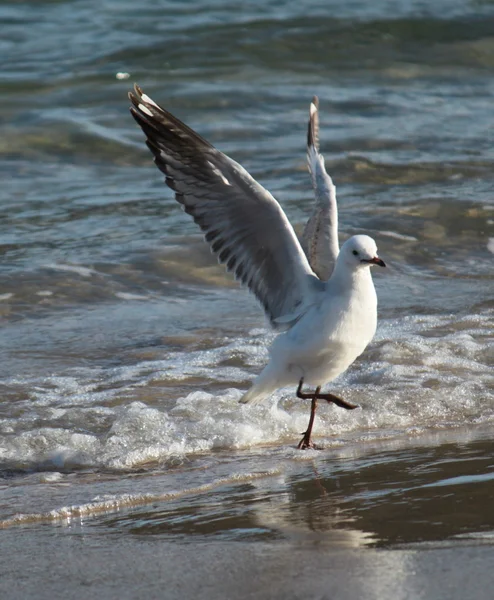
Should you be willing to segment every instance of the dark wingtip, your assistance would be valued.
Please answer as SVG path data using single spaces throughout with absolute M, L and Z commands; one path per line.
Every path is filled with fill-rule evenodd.
M 134 84 L 133 89 L 133 91 L 129 91 L 128 93 L 128 97 L 133 106 L 133 107 L 137 107 L 139 103 L 139 99 L 141 95 L 141 91 L 137 84 Z M 132 108 L 131 106 L 131 110 L 132 112 Z
M 139 101 L 142 96 L 142 91 L 140 87 L 135 83 L 133 87 L 133 91 L 129 91 L 128 93 L 128 97 L 131 102 L 136 107 L 139 103 Z

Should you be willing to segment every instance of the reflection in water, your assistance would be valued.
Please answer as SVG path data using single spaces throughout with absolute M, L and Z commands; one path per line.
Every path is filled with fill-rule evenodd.
M 145 492 L 152 486 L 156 489 L 209 477 L 229 468 L 229 461 L 202 471 L 177 469 L 165 475 L 139 477 L 140 493 L 108 496 L 98 502 L 64 508 L 41 514 L 29 514 L 0 523 L 5 527 L 23 523 L 47 521 L 62 522 L 73 527 L 89 526 L 122 534 L 157 535 L 172 539 L 212 539 L 247 541 L 285 541 L 300 545 L 386 548 L 404 544 L 443 543 L 463 543 L 478 539 L 490 544 L 494 539 L 494 515 L 492 508 L 494 485 L 493 443 L 481 430 L 475 439 L 454 431 L 440 435 L 417 438 L 408 444 L 399 439 L 368 448 L 362 444 L 333 451 L 312 451 L 301 456 L 293 450 L 292 459 L 277 449 L 272 456 L 244 454 L 238 457 L 245 470 L 244 475 L 225 476 L 199 486 L 159 494 Z M 77 519 L 86 518 L 85 526 Z
M 304 471 L 288 478 L 286 483 L 287 491 L 263 503 L 256 510 L 259 522 L 278 531 L 284 537 L 348 545 L 388 547 L 397 544 L 443 541 L 473 532 L 494 532 L 494 515 L 492 511 L 492 499 L 494 492 L 494 464 L 492 460 L 494 443 L 489 440 L 479 440 L 466 445 L 452 442 L 430 447 L 421 447 L 390 452 L 386 451 L 339 463 L 332 460 L 318 461 Z
M 338 498 L 338 493 L 331 492 L 331 487 L 338 489 L 338 481 L 324 480 L 318 472 L 317 461 L 315 460 L 307 465 L 306 479 L 299 476 L 288 477 L 284 483 L 288 491 L 270 497 L 255 507 L 256 519 L 262 526 L 277 532 L 279 536 L 298 544 L 317 544 L 334 545 L 346 547 L 358 547 L 371 544 L 373 540 L 373 535 L 357 529 L 353 517 L 342 510 Z

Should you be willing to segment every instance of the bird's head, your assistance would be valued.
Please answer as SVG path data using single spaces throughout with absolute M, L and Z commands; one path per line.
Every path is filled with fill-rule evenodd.
M 340 254 L 345 263 L 354 268 L 369 267 L 367 266 L 378 265 L 382 267 L 386 266 L 383 260 L 378 257 L 376 243 L 372 238 L 366 235 L 355 235 L 348 239 L 341 247 Z

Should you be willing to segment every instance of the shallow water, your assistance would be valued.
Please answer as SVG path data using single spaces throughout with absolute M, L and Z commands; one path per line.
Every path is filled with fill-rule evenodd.
M 3 134 L 0 143 L 0 231 L 1 269 L 0 526 L 69 527 L 71 531 L 151 534 L 185 541 L 197 538 L 256 541 L 316 540 L 355 547 L 492 542 L 492 433 L 494 424 L 493 277 L 494 233 L 492 103 L 494 88 L 494 9 L 489 2 L 418 2 L 251 2 L 232 13 L 228 2 L 104 2 L 0 2 L 2 23 L 0 86 Z M 342 237 L 361 232 L 373 235 L 389 268 L 374 275 L 380 304 L 379 329 L 371 348 L 331 388 L 361 408 L 348 414 L 332 406 L 321 407 L 314 427 L 321 451 L 298 453 L 293 449 L 307 423 L 308 407 L 293 399 L 293 390 L 279 390 L 264 407 L 240 408 L 237 401 L 266 360 L 266 347 L 272 337 L 255 302 L 215 265 L 193 224 L 178 208 L 144 146 L 142 135 L 129 115 L 126 94 L 133 82 L 242 164 L 276 196 L 299 232 L 311 211 L 311 191 L 305 165 L 305 132 L 309 100 L 317 93 L 321 106 L 321 147 L 337 187 Z
M 87 470 L 76 475 L 69 468 L 65 473 L 45 471 L 21 475 L 11 472 L 2 485 L 4 507 L 15 504 L 21 512 L 0 522 L 1 528 L 51 525 L 56 528 L 69 528 L 73 534 L 90 532 L 119 534 L 148 535 L 167 541 L 200 542 L 214 541 L 285 542 L 301 545 L 318 543 L 329 547 L 356 548 L 420 548 L 491 543 L 494 539 L 494 520 L 491 508 L 494 485 L 493 447 L 490 428 L 463 429 L 410 436 L 408 441 L 400 435 L 384 440 L 357 439 L 335 440 L 323 450 L 301 452 L 285 446 L 264 445 L 247 451 L 220 451 L 202 454 L 189 461 L 167 465 L 166 469 L 157 469 L 146 463 L 124 477 L 116 472 Z

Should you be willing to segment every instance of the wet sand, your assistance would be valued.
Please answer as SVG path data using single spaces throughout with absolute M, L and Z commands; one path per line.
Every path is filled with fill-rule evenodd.
M 48 512 L 26 513 L 0 521 L 0 598 L 12 600 L 35 598 L 40 600 L 96 598 L 104 599 L 240 599 L 394 600 L 407 599 L 482 600 L 492 597 L 494 550 L 492 430 L 467 428 L 373 444 L 347 444 L 344 449 L 292 454 L 287 447 L 237 455 L 235 464 L 243 463 L 246 472 L 241 478 L 231 473 L 231 460 L 220 454 L 206 458 L 214 463 L 127 478 L 114 476 L 59 474 L 52 482 L 33 484 L 33 474 L 10 479 L 8 497 L 32 495 L 24 507 L 52 509 Z M 80 503 L 92 497 L 100 502 Z
M 360 599 L 392 600 L 425 598 L 437 600 L 480 600 L 492 598 L 494 547 L 489 545 L 472 544 L 402 550 L 348 549 L 322 543 L 251 543 L 221 542 L 191 544 L 164 542 L 138 536 L 65 535 L 47 528 L 39 531 L 11 530 L 2 532 L 0 571 L 0 597 L 11 600 L 34 598 L 44 600 L 97 598 L 101 600 L 118 599 L 181 599 L 198 598 L 202 600 L 241 599 L 271 600 L 278 599 L 351 600 Z

